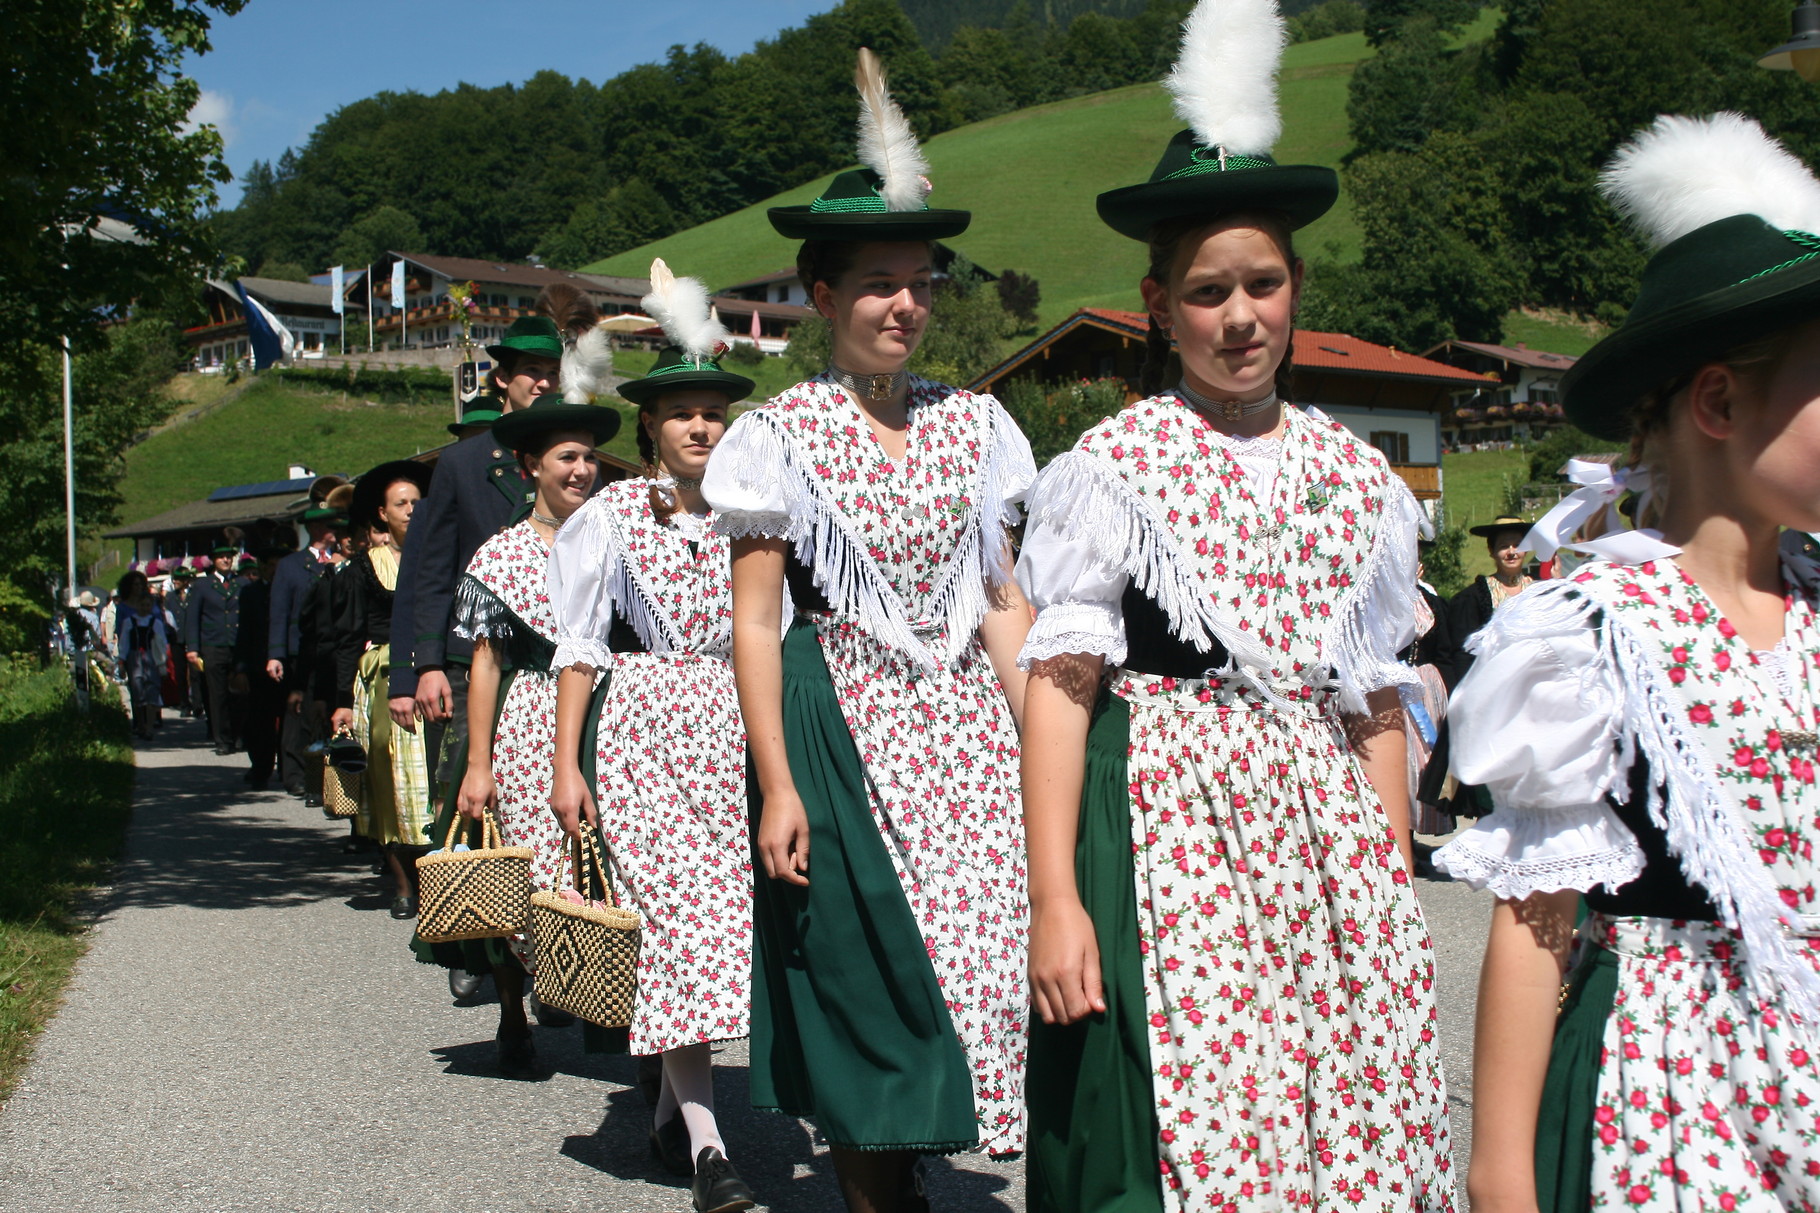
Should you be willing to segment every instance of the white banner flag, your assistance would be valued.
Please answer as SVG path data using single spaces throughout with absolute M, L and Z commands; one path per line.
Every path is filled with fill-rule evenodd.
M 330 269 L 331 281 L 331 307 L 334 313 L 341 315 L 344 311 L 344 266 L 336 265 Z
M 392 266 L 391 279 L 391 306 L 395 309 L 403 309 L 405 305 L 405 267 L 403 261 L 395 261 Z

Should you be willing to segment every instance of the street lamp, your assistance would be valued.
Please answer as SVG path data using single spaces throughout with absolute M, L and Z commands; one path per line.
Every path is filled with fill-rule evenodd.
M 1820 80 L 1820 3 L 1815 0 L 1804 0 L 1791 13 L 1791 36 L 1788 41 L 1769 51 L 1757 60 L 1759 66 L 1772 69 L 1793 70 L 1810 83 Z

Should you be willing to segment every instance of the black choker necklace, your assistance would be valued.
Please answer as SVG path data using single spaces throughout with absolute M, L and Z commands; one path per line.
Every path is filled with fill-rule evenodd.
M 1189 388 L 1185 381 L 1175 387 L 1175 393 L 1191 406 L 1211 416 L 1231 423 L 1264 411 L 1280 403 L 1280 399 L 1274 391 L 1266 397 L 1257 401 L 1246 403 L 1234 401 L 1215 401 Z
M 887 401 L 897 394 L 907 382 L 909 372 L 899 371 L 894 373 L 862 375 L 846 371 L 830 363 L 828 370 L 829 375 L 849 391 L 875 402 Z

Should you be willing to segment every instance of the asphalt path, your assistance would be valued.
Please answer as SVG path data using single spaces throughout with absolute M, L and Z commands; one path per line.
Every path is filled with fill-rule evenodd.
M 689 1210 L 688 1189 L 653 1167 L 645 1140 L 649 1119 L 628 1059 L 584 1054 L 577 1029 L 536 1030 L 544 1080 L 511 1082 L 492 1073 L 497 1004 L 453 1005 L 441 970 L 414 963 L 407 926 L 388 917 L 389 885 L 339 850 L 346 829 L 283 793 L 252 794 L 241 781 L 245 759 L 212 755 L 196 722 L 172 722 L 138 753 L 137 809 L 117 882 L 99 901 L 91 945 L 17 1092 L 0 1111 L 0 1209 L 59 1213 L 266 1210 L 454 1213 Z M 783 1213 L 837 1213 L 841 1209 L 825 1147 L 806 1122 L 748 1109 L 743 1045 L 718 1053 L 716 1095 L 731 1155 L 768 1208 Z M 1463 1178 L 1470 1126 L 1470 1037 L 1478 963 L 1489 899 L 1455 884 L 1418 882 L 1436 945 L 1442 1043 L 1454 1108 L 1454 1145 Z M 936 1209 L 1018 1213 L 1024 1208 L 1023 1166 L 968 1157 L 933 1160 L 929 1188 Z

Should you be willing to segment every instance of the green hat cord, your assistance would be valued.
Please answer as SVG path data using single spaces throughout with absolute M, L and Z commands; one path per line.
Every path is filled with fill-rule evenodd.
M 715 357 L 728 345 L 729 334 L 722 323 L 714 317 L 706 289 L 696 278 L 678 278 L 661 258 L 653 260 L 650 271 L 652 291 L 641 300 L 641 307 L 660 324 L 671 344 L 661 351 L 655 364 L 646 377 L 620 385 L 619 393 L 640 406 L 665 393 L 692 390 L 710 390 L 726 393 L 730 403 L 747 398 L 756 385 L 748 378 L 722 370 Z
M 1662 116 L 1622 148 L 1601 175 L 1601 192 L 1658 247 L 1642 274 L 1638 296 L 1622 325 L 1581 357 L 1562 379 L 1562 403 L 1568 419 L 1589 434 L 1620 441 L 1630 437 L 1634 408 L 1646 395 L 1747 342 L 1820 316 L 1820 180 L 1749 118 L 1725 113 L 1700 118 Z
M 1306 225 L 1330 209 L 1338 197 L 1338 174 L 1323 166 L 1278 165 L 1269 152 L 1282 131 L 1276 96 L 1276 77 L 1288 32 L 1274 0 L 1200 0 L 1184 22 L 1181 51 L 1165 85 L 1188 128 L 1174 135 L 1147 182 L 1102 193 L 1096 201 L 1101 219 L 1122 234 L 1144 241 L 1156 225 L 1170 220 L 1256 210 L 1282 214 L 1293 229 Z
M 784 237 L 803 240 L 877 241 L 922 241 L 952 237 L 966 230 L 972 216 L 967 211 L 928 208 L 929 168 L 906 118 L 887 90 L 885 74 L 875 54 L 868 48 L 860 48 L 854 81 L 862 99 L 857 150 L 864 168 L 839 173 L 821 195 L 809 204 L 769 208 L 767 214 L 774 228 Z

